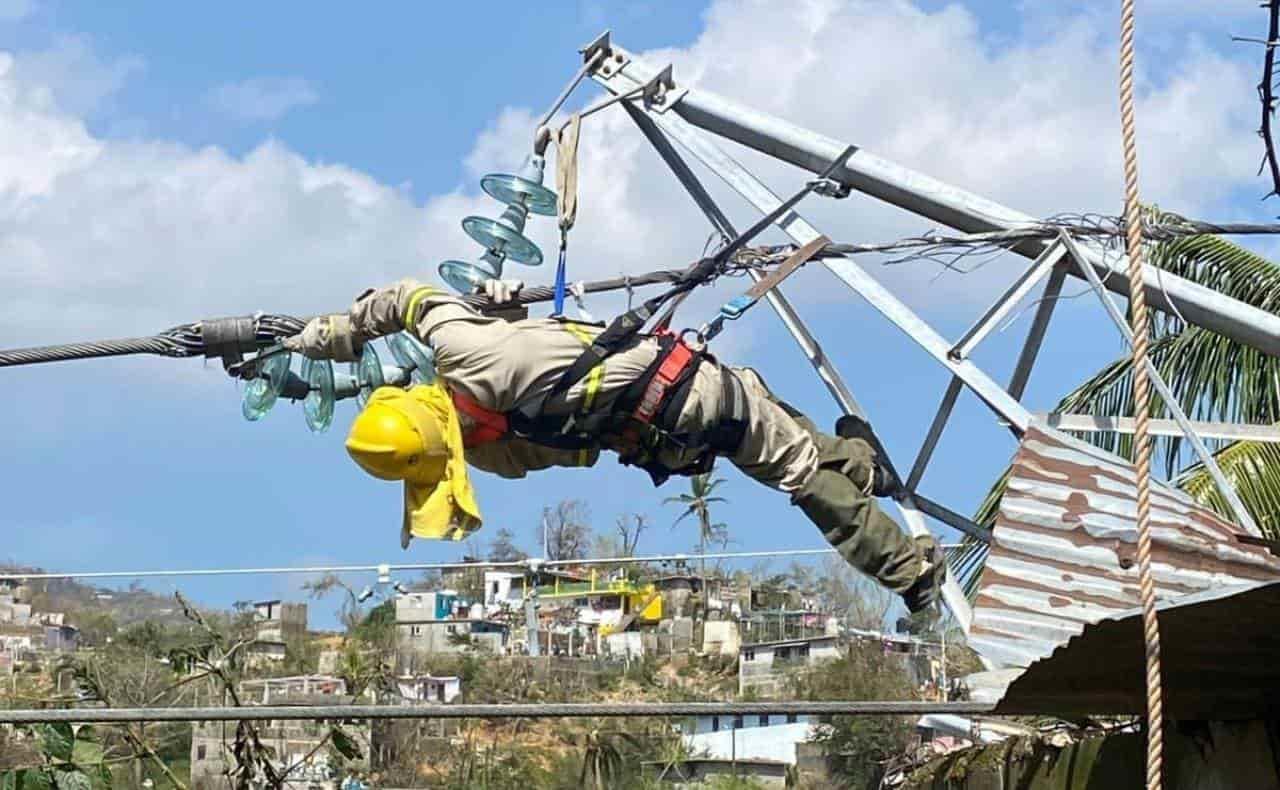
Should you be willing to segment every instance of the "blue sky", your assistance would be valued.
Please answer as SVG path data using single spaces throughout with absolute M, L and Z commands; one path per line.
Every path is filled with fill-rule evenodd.
M 303 313 L 343 309 L 362 288 L 410 275 L 429 277 L 439 259 L 475 253 L 456 227 L 463 215 L 495 210 L 476 186 L 481 173 L 515 165 L 526 151 L 533 120 L 576 66 L 574 51 L 604 28 L 652 63 L 672 62 L 680 78 L 794 120 L 1031 213 L 1117 210 L 1120 201 L 1111 4 L 906 3 L 808 2 L 787 10 L 761 3 L 402 4 L 352 12 L 298 3 L 147 6 L 10 0 L 0 4 L 0 166 L 0 347 L 143 334 L 200 317 L 263 310 Z M 2 471 L 4 557 L 66 571 L 453 560 L 463 547 L 417 541 L 406 553 L 398 548 L 399 492 L 363 476 L 340 448 L 354 406 L 342 403 L 333 432 L 310 436 L 298 407 L 285 405 L 256 425 L 239 417 L 239 392 L 214 363 L 138 358 L 7 370 Z M 1263 219 L 1275 212 L 1257 201 L 1253 50 L 1226 40 L 1263 24 L 1253 3 L 1237 3 L 1204 20 L 1189 1 L 1144 3 L 1140 118 L 1145 194 L 1165 207 L 1211 218 Z M 673 266 L 698 256 L 706 231 L 699 216 L 618 111 L 589 120 L 582 144 L 582 208 L 569 251 L 575 277 L 594 277 Z M 909 466 L 947 381 L 940 368 L 827 274 L 813 269 L 787 286 L 903 466 Z M 476 476 L 489 534 L 507 525 L 531 548 L 541 508 L 564 498 L 585 499 L 602 531 L 624 512 L 651 516 L 641 551 L 688 550 L 694 538 L 661 499 L 684 490 L 680 480 L 654 491 L 643 474 L 605 461 L 595 470 L 549 472 L 516 483 Z M 1007 433 L 966 393 L 923 488 L 960 511 L 971 511 L 1015 448 Z M 1047 409 L 1072 383 L 1120 352 L 1119 341 L 1088 294 L 1063 303 L 1027 397 L 1034 409 Z M 888 268 L 867 260 L 872 271 L 948 336 L 957 337 L 1020 264 L 1004 258 L 969 276 L 945 275 L 922 265 Z M 779 324 L 763 307 L 717 341 L 724 359 L 758 367 L 776 391 L 829 426 L 837 412 Z M 725 465 L 727 504 L 718 512 L 743 550 L 821 547 L 820 536 L 798 511 Z M 806 204 L 806 212 L 834 238 L 876 242 L 926 230 L 931 224 L 855 198 Z M 183 589 L 211 604 L 296 593 L 296 577 L 182 582 Z M 980 348 L 976 361 L 1005 381 L 1027 323 L 1023 316 Z M 778 191 L 791 191 L 804 176 L 742 153 Z M 692 300 L 687 321 L 701 323 L 734 285 Z M 727 209 L 744 226 L 751 212 L 708 178 Z M 530 233 L 551 252 L 555 224 L 543 219 Z M 589 305 L 598 316 L 614 311 L 619 302 L 600 298 Z M 526 281 L 548 282 L 549 270 L 523 270 Z M 322 603 L 313 623 L 331 622 Z

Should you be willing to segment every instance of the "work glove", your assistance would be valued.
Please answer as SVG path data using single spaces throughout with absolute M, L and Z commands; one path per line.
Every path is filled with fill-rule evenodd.
M 354 332 L 349 314 L 335 314 L 312 318 L 300 333 L 283 339 L 282 344 L 291 351 L 298 352 L 311 359 L 349 362 L 358 360 L 365 340 Z
M 515 279 L 487 279 L 481 287 L 481 291 L 494 303 L 500 305 L 512 301 L 523 287 L 523 281 Z

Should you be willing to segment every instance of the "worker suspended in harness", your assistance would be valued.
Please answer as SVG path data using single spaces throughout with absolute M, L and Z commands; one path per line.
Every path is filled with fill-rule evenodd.
M 466 480 L 466 464 L 511 479 L 545 468 L 595 465 L 602 449 L 616 452 L 623 462 L 640 466 L 656 481 L 707 471 L 717 457 L 724 457 L 750 477 L 789 496 L 849 563 L 902 596 L 910 610 L 920 610 L 935 601 L 946 571 L 937 547 L 930 539 L 911 539 L 878 507 L 875 498 L 895 495 L 901 484 L 878 458 L 868 426 L 853 417 L 841 418 L 834 436 L 820 431 L 807 417 L 776 397 L 753 369 L 725 367 L 710 354 L 665 331 L 644 334 L 617 326 L 648 318 L 643 307 L 627 321 L 617 320 L 607 329 L 557 318 L 508 321 L 483 314 L 458 298 L 410 279 L 362 294 L 348 313 L 316 318 L 284 345 L 315 359 L 353 360 L 366 340 L 410 330 L 434 351 L 438 380 L 434 386 L 378 390 L 352 425 L 346 449 L 363 469 L 381 479 L 405 481 L 405 512 L 402 537 L 460 538 L 479 525 L 480 515 Z M 494 303 L 510 302 L 520 283 L 493 279 L 483 287 Z

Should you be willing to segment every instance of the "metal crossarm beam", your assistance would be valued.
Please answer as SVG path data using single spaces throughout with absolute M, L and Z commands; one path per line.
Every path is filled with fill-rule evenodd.
M 978 344 L 1009 315 L 1017 305 L 1053 268 L 1065 254 L 1065 248 L 1058 242 L 1054 242 L 1018 277 L 1013 284 L 964 335 L 950 350 L 951 359 L 965 359 Z
M 1067 265 L 1060 263 L 1053 270 L 1045 287 L 1009 384 L 1008 391 L 1013 398 L 1021 400 L 1039 352 L 1056 304 L 1060 296 L 1067 273 Z
M 1202 439 L 1234 441 L 1248 441 L 1268 443 L 1280 443 L 1280 426 L 1264 425 L 1195 421 L 1190 424 Z M 1046 425 L 1060 430 L 1079 432 L 1112 432 L 1126 434 L 1134 434 L 1135 420 L 1131 417 L 1111 417 L 1083 414 L 1049 413 L 1041 416 Z M 1164 419 L 1151 419 L 1148 430 L 1152 435 L 1169 436 L 1183 436 L 1183 430 L 1176 420 Z
M 950 526 L 967 535 L 988 544 L 992 539 L 992 531 L 988 528 L 980 526 L 968 518 L 933 500 L 912 492 L 910 496 L 913 503 L 922 513 Z
M 1147 357 L 1145 364 L 1152 385 L 1159 394 L 1197 456 L 1208 472 L 1231 509 L 1239 525 L 1251 534 L 1261 535 L 1260 530 L 1235 490 L 1227 480 L 1210 451 L 1206 447 L 1179 403 L 1175 395 L 1153 362 Z M 1075 240 L 1064 231 L 1060 237 L 1081 270 L 1085 272 L 1108 313 L 1129 345 L 1133 345 L 1133 333 L 1124 315 L 1110 294 L 1106 292 L 1097 274 L 1089 264 Z
M 907 480 L 905 485 L 908 491 L 916 490 L 935 449 L 963 386 L 963 382 L 953 375 L 950 380 L 946 391 Z
M 917 214 L 969 233 L 1012 229 L 1036 222 L 1032 217 L 859 149 L 832 177 L 843 184 Z M 695 126 L 814 173 L 821 173 L 848 145 L 700 89 L 690 89 L 664 106 Z M 1143 281 L 1149 303 L 1170 313 L 1175 309 L 1185 319 L 1268 354 L 1280 357 L 1280 317 L 1149 265 L 1144 268 Z M 614 91 L 650 80 L 655 71 L 615 44 L 614 51 L 629 59 L 620 69 L 604 77 L 597 69 L 592 78 Z M 1123 271 L 1092 250 L 1084 258 L 1112 291 L 1127 297 L 1129 287 Z M 1017 253 L 1033 258 L 1041 253 L 1045 245 L 1041 241 L 1016 246 Z

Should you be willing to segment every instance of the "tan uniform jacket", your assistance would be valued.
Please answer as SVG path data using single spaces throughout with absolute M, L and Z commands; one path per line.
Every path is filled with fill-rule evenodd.
M 600 331 L 599 327 L 550 319 L 529 319 L 511 322 L 481 314 L 457 298 L 409 279 L 387 288 L 368 291 L 358 299 L 351 312 L 353 330 L 368 338 L 394 333 L 412 324 L 416 336 L 433 349 L 437 373 L 446 385 L 490 409 L 503 412 L 544 397 Z M 748 396 L 749 422 L 742 446 L 731 460 L 746 473 L 772 487 L 791 492 L 798 490 L 817 467 L 818 452 L 807 432 L 780 408 L 754 371 L 737 370 Z M 565 393 L 545 402 L 546 414 L 590 413 L 610 408 L 616 398 L 648 368 L 658 354 L 658 343 L 645 336 L 608 358 Z M 555 449 L 510 438 L 467 449 L 467 461 L 478 468 L 506 477 L 523 477 L 527 471 L 556 466 L 590 466 L 598 459 L 599 447 L 584 452 Z M 720 417 L 721 368 L 713 363 L 700 365 L 675 428 L 676 433 L 702 431 Z M 703 448 L 667 452 L 659 459 L 674 469 L 692 462 Z

